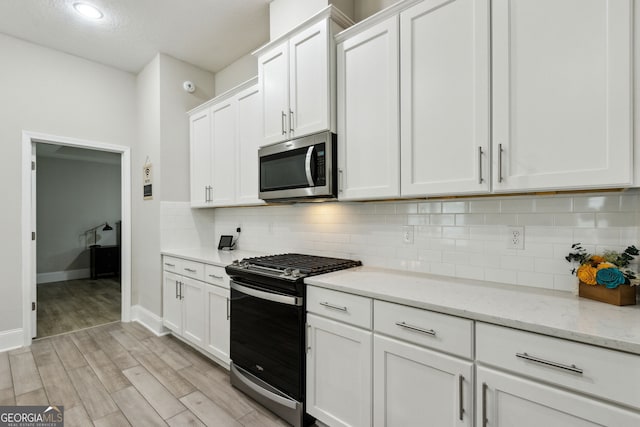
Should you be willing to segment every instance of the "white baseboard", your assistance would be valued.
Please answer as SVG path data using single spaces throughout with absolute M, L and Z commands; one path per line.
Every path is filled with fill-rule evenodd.
M 85 269 L 70 270 L 42 273 L 37 273 L 37 284 L 56 282 L 70 280 L 89 278 L 90 276 L 90 269 Z
M 136 321 L 147 328 L 156 335 L 160 336 L 168 334 L 169 332 L 163 325 L 163 319 L 140 305 L 133 305 L 131 308 L 131 320 Z
M 14 349 L 19 348 L 24 346 L 25 340 L 23 333 L 23 329 L 21 327 L 20 329 L 16 329 L 4 331 L 0 331 L 0 352 Z

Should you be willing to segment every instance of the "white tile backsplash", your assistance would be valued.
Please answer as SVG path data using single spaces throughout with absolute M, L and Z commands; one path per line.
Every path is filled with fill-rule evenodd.
M 273 253 L 299 251 L 313 254 L 360 259 L 366 265 L 552 289 L 571 291 L 575 288 L 576 278 L 570 274 L 571 266 L 563 260 L 574 242 L 581 242 L 588 250 L 621 249 L 638 242 L 639 210 L 638 190 L 630 190 L 624 193 L 611 193 L 546 196 L 520 196 L 445 200 L 350 203 L 336 202 L 216 209 L 191 209 L 188 203 L 162 202 L 162 247 L 215 246 L 220 234 L 233 234 L 238 226 L 243 227 L 239 245 L 242 249 Z M 525 230 L 525 250 L 516 250 L 507 248 L 507 229 L 508 225 L 523 225 Z M 403 225 L 414 225 L 414 244 L 405 244 L 402 238 Z

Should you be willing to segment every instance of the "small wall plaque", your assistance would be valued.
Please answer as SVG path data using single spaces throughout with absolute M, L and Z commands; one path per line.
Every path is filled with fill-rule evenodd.
M 143 196 L 144 200 L 152 200 L 152 164 L 148 162 L 143 168 Z

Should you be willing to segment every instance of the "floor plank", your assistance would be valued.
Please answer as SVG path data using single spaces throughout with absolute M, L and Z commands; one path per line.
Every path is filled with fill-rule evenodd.
M 154 427 L 167 425 L 161 417 L 134 387 L 129 387 L 112 394 L 114 400 L 117 404 L 132 426 L 137 427 Z
M 70 335 L 74 343 L 81 353 L 85 354 L 101 350 L 99 346 L 94 339 L 86 330 L 82 330 L 77 332 Z
M 168 346 L 161 338 L 153 336 L 142 340 L 142 343 L 174 370 L 179 370 L 192 364 L 180 354 Z
M 173 369 L 153 353 L 136 353 L 136 358 L 145 369 L 152 373 L 156 378 L 174 396 L 178 398 L 182 397 L 196 390 L 195 387 L 181 376 L 178 372 Z
M 108 332 L 114 328 L 110 325 L 106 325 L 103 327 L 93 328 L 87 332 L 92 335 L 99 346 L 118 368 L 122 370 L 130 368 L 139 364 L 137 360 Z
M 24 406 L 25 405 L 48 405 L 49 403 L 44 388 L 39 388 L 39 389 L 25 393 L 20 395 L 16 395 L 16 405 Z
M 126 427 L 131 425 L 121 411 L 106 416 L 100 419 L 94 421 L 94 427 Z
M 13 386 L 9 356 L 7 352 L 2 352 L 4 353 L 0 353 L 0 389 L 12 388 Z
M 9 387 L 11 388 L 0 389 L 0 406 L 11 406 L 16 404 L 15 401 L 15 397 L 13 389 L 13 387 Z
M 65 368 L 69 371 L 87 365 L 85 358 L 82 355 L 69 335 L 60 335 L 51 339 L 51 342 Z
M 108 392 L 111 393 L 122 389 L 131 385 L 120 369 L 111 361 L 104 351 L 99 350 L 89 353 L 85 353 L 84 356 L 87 361 Z
M 83 405 L 78 405 L 68 410 L 65 406 L 64 411 L 64 427 L 84 427 L 91 426 L 92 423 Z
M 161 383 L 142 366 L 137 366 L 124 371 L 124 375 L 128 378 L 131 383 L 150 404 L 163 419 L 168 419 L 182 412 L 186 409 Z
M 28 351 L 19 353 L 9 354 L 9 358 L 11 366 L 11 372 L 15 395 L 17 396 L 42 388 L 42 382 L 33 357 L 32 352 Z
M 63 405 L 66 409 L 70 409 L 81 403 L 76 391 L 72 384 L 57 354 L 52 345 L 46 346 L 41 345 L 36 347 L 36 351 L 34 353 L 34 357 L 40 373 L 44 388 L 50 403 L 56 405 Z
M 196 391 L 180 399 L 182 403 L 206 425 L 208 426 L 225 427 L 241 427 L 241 424 L 235 420 L 232 416 L 209 399 L 202 393 L 200 391 Z
M 181 413 L 167 420 L 167 423 L 172 427 L 206 427 L 190 410 L 186 410 Z
M 237 420 L 245 427 L 286 427 L 290 425 L 269 411 L 265 409 L 257 409 Z
M 118 408 L 90 366 L 85 366 L 68 372 L 70 379 L 77 391 L 90 418 L 94 420 L 101 418 L 118 410 Z

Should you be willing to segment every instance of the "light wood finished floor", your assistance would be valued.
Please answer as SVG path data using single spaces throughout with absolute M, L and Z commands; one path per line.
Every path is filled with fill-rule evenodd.
M 119 278 L 102 278 L 96 280 L 82 279 L 42 284 L 37 285 L 37 301 L 38 305 L 37 320 L 37 337 L 39 338 L 82 329 L 121 320 L 121 291 Z
M 224 427 L 229 426 L 286 426 L 287 424 L 231 386 L 227 371 L 180 341 L 170 336 L 157 337 L 139 324 L 116 322 L 80 331 L 37 340 L 29 347 L 0 353 L 0 405 L 64 405 L 65 427 L 82 426 L 206 426 Z

